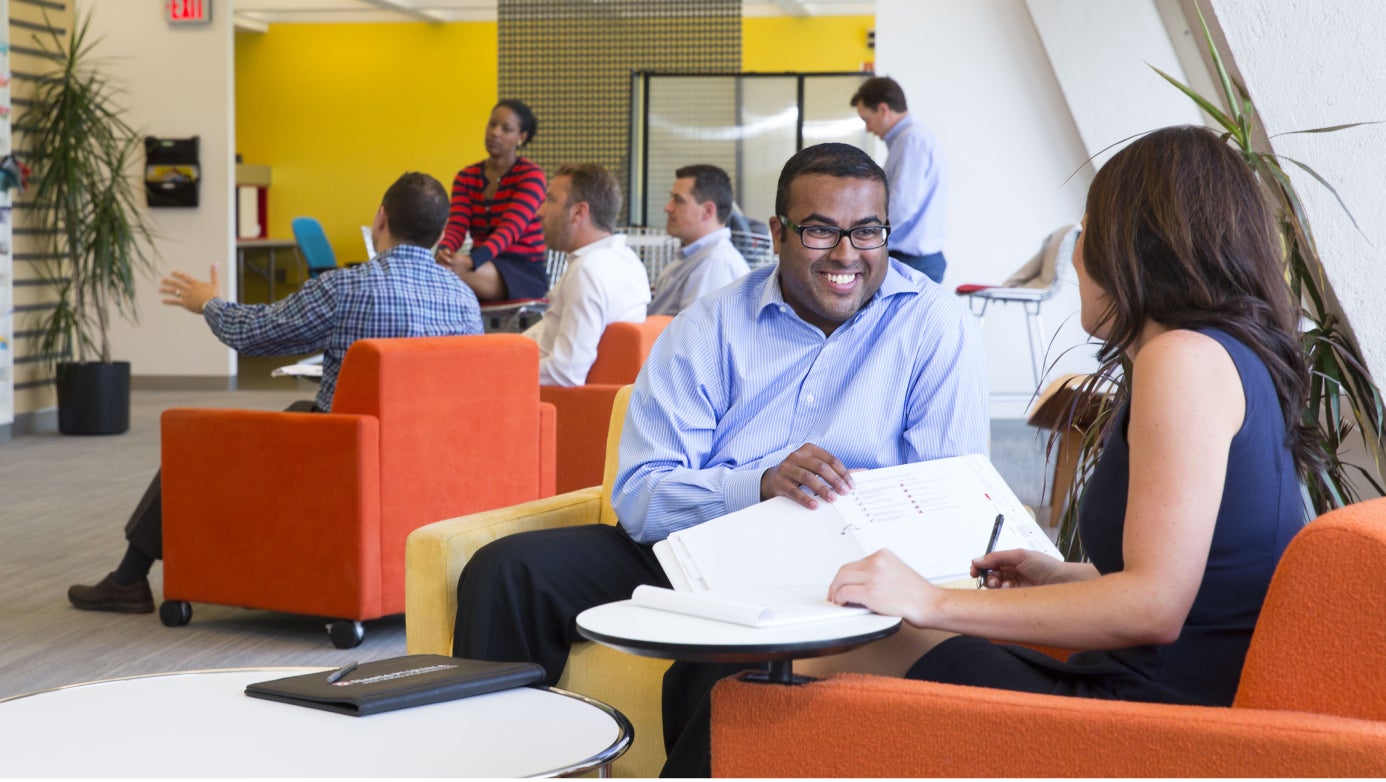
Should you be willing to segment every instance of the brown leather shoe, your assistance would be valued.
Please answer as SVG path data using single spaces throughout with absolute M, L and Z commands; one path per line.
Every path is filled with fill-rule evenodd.
M 114 580 L 112 572 L 94 586 L 74 585 L 69 588 L 68 597 L 73 606 L 83 610 L 106 611 L 125 613 L 152 613 L 155 609 L 152 593 L 147 578 L 142 578 L 136 582 L 127 586 L 118 585 Z

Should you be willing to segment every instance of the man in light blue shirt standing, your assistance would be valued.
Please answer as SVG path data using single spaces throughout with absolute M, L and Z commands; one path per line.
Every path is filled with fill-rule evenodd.
M 727 222 L 732 213 L 733 195 L 730 179 L 723 169 L 707 164 L 696 164 L 679 168 L 665 210 L 667 220 L 666 231 L 680 242 L 679 259 L 662 271 L 655 283 L 653 297 L 648 309 L 648 315 L 676 315 L 701 297 L 735 281 L 750 271 L 746 260 L 733 244 Z
M 941 284 L 947 261 L 943 255 L 947 169 L 936 135 L 909 115 L 905 96 L 899 84 L 889 77 L 872 77 L 863 82 L 851 100 L 868 131 L 884 140 L 888 150 L 885 170 L 889 186 L 891 236 L 889 254 L 936 281 Z
M 557 681 L 576 633 L 574 618 L 585 608 L 628 598 L 638 584 L 670 585 L 649 547 L 672 532 L 780 495 L 812 507 L 852 491 L 850 471 L 987 451 L 988 426 L 984 352 L 973 318 L 943 290 L 889 257 L 885 173 L 860 149 L 844 144 L 821 144 L 797 153 L 782 170 L 770 226 L 780 264 L 755 270 L 738 283 L 699 300 L 667 326 L 636 381 L 624 427 L 613 499 L 620 525 L 594 525 L 515 534 L 486 545 L 469 561 L 459 579 L 454 655 L 478 659 L 535 661 L 544 666 L 550 685 Z

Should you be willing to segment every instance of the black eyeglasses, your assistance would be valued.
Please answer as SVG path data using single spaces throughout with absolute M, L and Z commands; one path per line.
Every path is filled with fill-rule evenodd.
M 858 250 L 876 249 L 885 245 L 890 231 L 890 225 L 867 225 L 844 229 L 822 225 L 800 226 L 784 216 L 779 216 L 780 220 L 799 236 L 802 243 L 806 248 L 824 250 L 833 249 L 839 244 L 843 236 L 847 236 L 851 245 Z

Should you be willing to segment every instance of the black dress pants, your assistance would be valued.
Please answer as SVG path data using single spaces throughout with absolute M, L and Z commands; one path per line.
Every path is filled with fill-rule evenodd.
M 670 586 L 650 547 L 633 540 L 621 527 L 601 524 L 519 533 L 503 537 L 482 547 L 467 563 L 459 579 L 453 653 L 456 657 L 496 661 L 536 662 L 546 670 L 546 685 L 555 685 L 566 664 L 571 643 L 581 639 L 576 628 L 576 616 L 588 608 L 629 598 L 637 585 Z
M 942 252 L 938 252 L 926 255 L 913 255 L 904 253 L 900 251 L 891 251 L 889 255 L 928 277 L 936 283 L 942 283 L 947 264 L 946 258 Z

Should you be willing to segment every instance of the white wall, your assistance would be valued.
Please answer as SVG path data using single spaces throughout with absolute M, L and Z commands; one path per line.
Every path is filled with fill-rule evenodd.
M 212 335 L 202 319 L 178 308 L 162 305 L 157 291 L 158 279 L 175 268 L 206 279 L 210 262 L 220 262 L 223 294 L 234 295 L 234 148 L 233 38 L 229 2 L 213 4 L 213 23 L 205 26 L 170 26 L 163 17 L 163 4 L 78 0 L 78 14 L 96 8 L 91 35 L 102 39 L 95 51 L 103 63 L 103 72 L 125 88 L 126 121 L 143 135 L 184 138 L 199 135 L 202 179 L 198 208 L 158 208 L 149 210 L 158 239 L 156 247 L 161 259 L 153 279 L 142 282 L 139 299 L 140 325 L 118 321 L 112 329 L 113 357 L 132 362 L 132 374 L 139 376 L 166 375 L 233 377 L 237 368 L 234 354 Z
M 1188 99 L 1151 69 L 1151 64 L 1189 84 L 1171 35 L 1187 50 L 1193 36 L 1180 25 L 1172 31 L 1155 0 L 977 0 L 965 4 L 943 0 L 877 0 L 877 72 L 895 77 L 905 88 L 914 114 L 937 130 L 952 166 L 945 288 L 968 282 L 1000 283 L 1037 249 L 1041 238 L 1060 223 L 1079 220 L 1094 168 L 1121 148 L 1131 136 L 1167 125 L 1201 123 L 1201 116 Z M 992 388 L 992 415 L 1000 417 L 1021 415 L 1034 387 L 1022 310 L 1016 306 L 989 308 L 984 325 Z M 1094 350 L 1078 324 L 1078 294 L 1071 278 L 1062 293 L 1041 307 L 1050 340 L 1048 380 L 1061 373 L 1092 371 Z M 1195 72 L 1194 86 L 1207 84 Z
M 1386 120 L 1386 59 L 1382 54 L 1382 31 L 1386 29 L 1386 5 L 1376 0 L 1319 0 L 1313 3 L 1287 3 L 1270 0 L 1214 0 L 1213 7 L 1233 55 L 1277 153 L 1306 163 L 1333 186 L 1361 227 L 1357 229 L 1332 194 L 1309 175 L 1290 167 L 1290 174 L 1307 209 L 1330 282 L 1356 334 L 1365 359 L 1378 383 L 1386 382 L 1386 308 L 1381 305 L 1381 292 L 1386 289 L 1386 124 L 1326 134 L 1278 135 L 1286 132 L 1358 122 Z
M 951 169 L 945 253 L 950 261 L 943 285 L 949 290 L 963 283 L 1000 283 L 1028 259 L 1049 232 L 1063 223 L 1080 220 L 1091 169 L 1084 165 L 1087 154 L 1025 5 L 1018 0 L 877 0 L 876 73 L 897 79 L 905 90 L 913 117 L 936 131 Z M 994 416 L 1020 416 L 1035 389 L 1022 311 L 1015 306 L 990 308 L 984 321 Z M 1075 316 L 1079 301 L 1074 287 L 1045 303 L 1041 312 L 1050 335 L 1057 333 L 1051 353 L 1086 342 Z M 1092 367 L 1090 350 L 1084 347 L 1060 362 L 1060 371 L 1083 371 Z
M 1151 0 L 1025 0 L 1072 117 L 1095 169 L 1126 145 L 1123 140 L 1157 128 L 1175 124 L 1202 124 L 1203 118 L 1193 103 L 1152 69 L 1152 65 L 1185 84 L 1189 83 L 1159 12 Z

